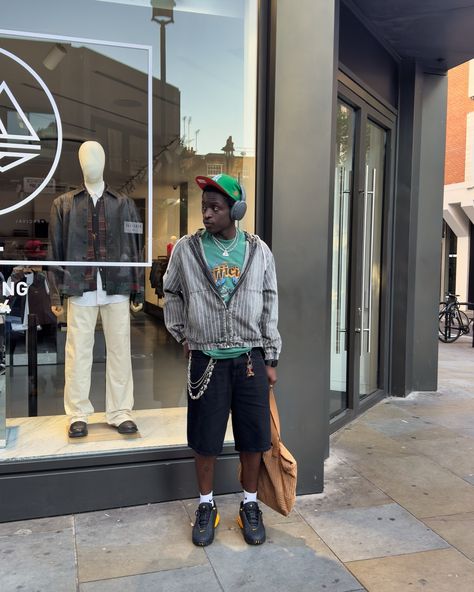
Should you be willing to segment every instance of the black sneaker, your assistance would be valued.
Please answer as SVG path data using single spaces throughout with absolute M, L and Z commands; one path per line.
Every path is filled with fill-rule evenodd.
M 237 523 L 243 531 L 243 536 L 248 545 L 258 545 L 264 543 L 266 539 L 265 528 L 263 522 L 262 515 L 257 502 L 249 502 L 245 503 L 241 502 L 240 506 L 239 515 L 237 519 Z
M 198 546 L 206 546 L 212 543 L 214 538 L 214 529 L 218 526 L 220 518 L 215 503 L 200 503 L 196 512 L 196 519 L 193 527 L 192 536 L 192 542 Z

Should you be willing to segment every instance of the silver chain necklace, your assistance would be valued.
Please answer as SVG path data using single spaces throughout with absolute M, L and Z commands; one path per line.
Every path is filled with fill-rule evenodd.
M 240 232 L 237 228 L 236 230 L 236 234 L 230 245 L 226 246 L 222 243 L 213 235 L 211 235 L 212 239 L 215 244 L 222 252 L 222 256 L 227 257 L 229 256 L 229 253 L 233 251 L 236 247 L 238 243 L 240 236 L 239 232 Z

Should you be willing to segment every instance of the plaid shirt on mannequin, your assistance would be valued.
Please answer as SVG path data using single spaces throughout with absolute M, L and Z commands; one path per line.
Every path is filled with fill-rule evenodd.
M 99 198 L 95 206 L 94 206 L 92 198 L 89 198 L 88 210 L 87 227 L 88 238 L 87 257 L 87 261 L 106 261 L 107 257 L 106 246 L 106 235 L 107 231 L 105 214 L 104 199 Z M 87 291 L 93 291 L 97 289 L 97 267 L 87 267 L 85 273 L 84 281 L 89 285 Z M 105 290 L 104 278 L 101 278 Z

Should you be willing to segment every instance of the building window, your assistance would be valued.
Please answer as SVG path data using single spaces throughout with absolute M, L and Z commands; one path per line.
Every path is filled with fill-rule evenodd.
M 211 164 L 207 164 L 207 176 L 215 176 L 223 173 L 223 165 L 221 164 L 217 164 L 213 163 Z

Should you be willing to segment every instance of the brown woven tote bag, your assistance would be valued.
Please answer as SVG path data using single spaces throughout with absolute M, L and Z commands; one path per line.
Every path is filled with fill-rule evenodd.
M 291 512 L 296 500 L 297 463 L 294 457 L 281 441 L 280 436 L 280 421 L 273 389 L 271 386 L 269 395 L 270 403 L 271 427 L 271 449 L 263 453 L 259 475 L 257 493 L 259 500 L 277 512 L 285 516 Z M 241 470 L 239 466 L 239 476 L 241 479 Z

